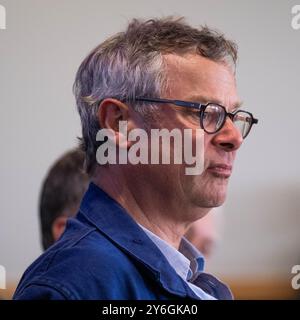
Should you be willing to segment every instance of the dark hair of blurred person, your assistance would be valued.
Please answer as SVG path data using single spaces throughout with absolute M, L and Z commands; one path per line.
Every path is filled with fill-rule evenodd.
M 49 170 L 43 183 L 40 195 L 39 207 L 39 211 L 41 231 L 41 237 L 43 249 L 45 250 L 53 244 L 60 236 L 63 232 L 68 218 L 74 216 L 77 212 L 82 198 L 88 186 L 89 179 L 88 176 L 83 169 L 84 157 L 84 153 L 78 149 L 74 149 L 67 152 L 56 161 Z

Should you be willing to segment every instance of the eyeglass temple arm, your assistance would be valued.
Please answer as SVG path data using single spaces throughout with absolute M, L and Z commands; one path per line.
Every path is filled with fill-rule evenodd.
M 140 97 L 135 99 L 137 101 L 151 102 L 158 103 L 166 103 L 173 104 L 179 106 L 199 109 L 202 105 L 198 103 L 188 102 L 180 100 L 172 100 L 166 99 L 152 98 Z
M 246 120 L 247 122 L 251 122 L 252 124 L 256 124 L 258 123 L 258 119 L 254 118 L 252 114 L 253 113 L 251 113 L 244 111 L 245 112 L 249 114 L 250 116 L 251 114 L 251 118 L 247 118 Z M 234 117 L 234 113 L 226 113 L 229 114 L 232 118 Z M 244 110 L 238 110 L 237 113 L 242 111 Z

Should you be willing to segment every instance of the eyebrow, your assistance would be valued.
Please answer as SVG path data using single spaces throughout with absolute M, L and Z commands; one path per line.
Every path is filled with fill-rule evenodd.
M 209 102 L 218 104 L 223 105 L 221 101 L 217 99 L 208 97 L 209 96 L 201 95 L 194 95 L 187 98 L 187 101 L 194 102 L 202 103 L 204 104 L 209 103 Z M 238 109 L 243 105 L 243 101 L 239 100 L 236 102 L 235 102 L 232 109 L 234 109 L 231 111 L 234 111 Z M 228 106 L 223 106 L 226 107 Z

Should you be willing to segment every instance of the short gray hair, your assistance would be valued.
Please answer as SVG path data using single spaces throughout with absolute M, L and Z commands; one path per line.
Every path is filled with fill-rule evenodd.
M 91 175 L 97 163 L 96 158 L 96 152 L 99 144 L 96 140 L 96 134 L 100 128 L 97 116 L 99 105 L 102 100 L 109 97 L 116 97 L 121 100 L 128 100 L 134 109 L 144 115 L 153 112 L 155 106 L 141 104 L 134 101 L 137 96 L 159 97 L 167 88 L 167 77 L 164 67 L 163 54 L 178 54 L 195 53 L 215 61 L 231 65 L 235 69 L 237 57 L 237 48 L 236 44 L 228 40 L 220 33 L 205 26 L 198 29 L 192 27 L 185 23 L 183 18 L 169 18 L 153 19 L 145 21 L 135 19 L 130 22 L 126 31 L 116 34 L 99 45 L 84 59 L 77 72 L 73 88 L 82 125 L 82 146 L 86 156 L 86 170 Z

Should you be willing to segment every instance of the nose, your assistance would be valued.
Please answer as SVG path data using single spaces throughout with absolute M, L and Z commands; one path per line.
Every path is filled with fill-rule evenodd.
M 214 134 L 214 136 L 212 140 L 212 143 L 219 148 L 223 150 L 228 152 L 237 150 L 241 145 L 243 141 L 242 135 L 241 134 L 239 130 L 235 126 L 231 120 L 231 119 L 227 118 L 225 123 L 221 130 Z

